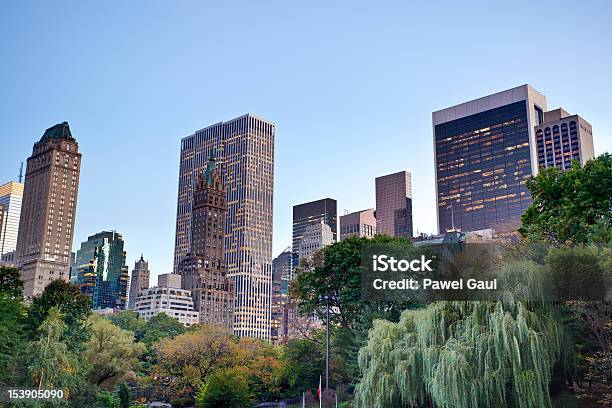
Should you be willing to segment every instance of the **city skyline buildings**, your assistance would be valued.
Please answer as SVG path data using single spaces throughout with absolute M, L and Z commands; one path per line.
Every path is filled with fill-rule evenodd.
M 381 176 L 375 178 L 375 186 L 376 208 L 375 212 L 376 222 L 376 233 L 390 236 L 411 238 L 413 234 L 412 195 L 412 178 L 410 172 L 405 170 L 394 173 Z
M 214 150 L 218 156 L 218 164 L 222 182 L 227 190 L 227 209 L 225 219 L 225 255 L 229 277 L 235 280 L 234 329 L 235 335 L 266 339 L 270 338 L 270 298 L 272 281 L 272 239 L 273 217 L 275 127 L 274 123 L 251 114 L 245 115 L 206 127 L 181 140 L 180 162 L 177 205 L 174 272 L 178 273 L 180 262 L 191 250 L 191 235 L 194 186 L 198 177 L 205 169 L 210 153 Z
M 150 280 L 150 272 L 148 262 L 144 258 L 142 253 L 140 259 L 135 262 L 135 266 L 131 273 L 130 280 L 129 288 L 128 305 L 128 309 L 134 309 L 136 300 L 141 290 L 149 288 Z
M 330 198 L 325 198 L 300 204 L 293 205 L 292 246 L 292 262 L 293 260 L 292 270 L 299 266 L 300 256 L 300 247 L 302 238 L 309 226 L 322 222 L 329 226 L 332 235 L 331 238 L 332 241 L 337 241 L 338 236 L 337 223 L 337 200 Z
M 11 181 L 0 186 L 0 208 L 2 212 L 0 223 L 0 264 L 4 260 L 5 262 L 10 263 L 14 262 L 14 251 L 16 250 L 23 194 L 23 183 Z
M 26 171 L 15 257 L 24 286 L 24 297 L 28 300 L 40 294 L 52 280 L 68 281 L 77 202 L 81 157 L 76 139 L 72 136 L 68 122 L 62 122 L 47 129 L 38 142 L 34 143 L 32 154 L 27 160 Z

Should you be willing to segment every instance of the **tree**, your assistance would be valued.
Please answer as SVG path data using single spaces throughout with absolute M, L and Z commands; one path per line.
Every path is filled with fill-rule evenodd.
M 465 408 L 479 406 L 536 407 L 551 407 L 548 389 L 553 366 L 561 353 L 563 338 L 562 327 L 551 312 L 531 309 L 521 302 L 509 301 L 499 302 L 439 302 L 431 304 L 425 309 L 404 311 L 398 324 L 378 319 L 370 333 L 367 345 L 359 352 L 359 362 L 363 375 L 362 381 L 356 388 L 355 407 L 400 407 L 428 405 L 443 408 Z
M 607 153 L 585 163 L 584 168 L 575 160 L 570 170 L 562 172 L 554 168 L 540 170 L 539 174 L 526 183 L 531 192 L 533 203 L 522 216 L 522 226 L 520 230 L 523 235 L 536 240 L 542 239 L 555 244 L 568 243 L 584 243 L 588 242 L 593 232 L 608 231 L 609 238 L 609 228 L 612 223 L 612 156 Z
M 79 363 L 77 358 L 74 354 L 70 352 L 66 344 L 64 335 L 67 330 L 67 325 L 64 321 L 62 314 L 57 308 L 53 307 L 47 312 L 47 317 L 40 326 L 38 330 L 38 338 L 31 346 L 30 354 L 31 358 L 31 362 L 28 369 L 34 384 L 39 389 L 63 389 L 66 393 L 75 388 L 79 371 Z
M 175 337 L 186 332 L 185 326 L 176 319 L 171 317 L 164 313 L 161 313 L 154 316 L 143 326 L 141 330 L 137 330 L 135 333 L 137 339 L 143 342 L 150 347 L 155 343 L 162 339 Z
M 249 406 L 250 402 L 248 385 L 246 379 L 233 370 L 222 370 L 212 375 L 205 384 L 201 385 L 196 397 L 196 406 L 199 408 L 240 408 Z
M 10 267 L 0 266 L 0 294 L 4 294 L 7 298 L 12 299 L 17 299 L 21 300 L 22 295 L 23 291 L 23 283 L 20 278 L 20 274 L 18 269 Z
M 317 388 L 320 374 L 325 372 L 325 349 L 318 343 L 304 339 L 293 339 L 288 341 L 283 350 L 282 356 L 283 368 L 283 380 L 293 396 L 298 395 L 307 390 Z
M 131 310 L 123 310 L 118 313 L 114 313 L 107 318 L 115 325 L 119 327 L 124 330 L 128 330 L 132 332 L 136 335 L 138 333 L 144 333 L 146 321 L 140 318 L 137 313 Z
M 120 402 L 120 407 L 123 408 L 130 408 L 131 402 L 131 395 L 130 390 L 126 382 L 122 381 L 120 384 L 118 394 Z
M 90 333 L 85 323 L 91 312 L 91 301 L 86 295 L 82 294 L 77 287 L 61 280 L 53 280 L 45 289 L 42 294 L 34 299 L 29 314 L 29 325 L 31 330 L 35 331 L 48 316 L 49 310 L 56 308 L 61 314 L 62 318 L 66 325 L 64 336 L 69 349 L 76 352 L 82 352 L 89 337 Z
M 111 383 L 121 377 L 128 371 L 133 369 L 138 363 L 137 359 L 145 350 L 145 346 L 141 343 L 134 343 L 134 337 L 132 333 L 122 329 L 115 325 L 107 319 L 95 314 L 90 317 L 89 321 L 91 329 L 91 337 L 87 345 L 85 356 L 91 365 L 91 370 L 89 374 L 89 380 L 95 384 L 100 386 L 107 382 Z
M 187 332 L 172 339 L 166 338 L 158 342 L 154 347 L 158 357 L 154 372 L 159 376 L 171 378 L 172 386 L 179 391 L 196 392 L 209 376 L 220 369 L 229 368 L 233 366 L 236 353 L 236 344 L 231 335 L 219 327 L 210 325 L 203 325 L 198 332 Z
M 27 313 L 27 309 L 21 301 L 21 297 L 15 298 L 11 295 L 5 292 L 0 292 L 0 368 L 0 384 L 15 386 L 18 374 L 18 367 L 25 352 L 25 345 L 27 342 L 27 329 L 26 325 Z
M 103 391 L 97 394 L 96 401 L 96 408 L 120 408 L 121 404 L 120 399 L 116 397 L 111 393 L 107 391 Z

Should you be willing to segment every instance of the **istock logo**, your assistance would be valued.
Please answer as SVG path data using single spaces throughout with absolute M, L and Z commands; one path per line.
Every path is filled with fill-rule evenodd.
M 414 271 L 412 272 L 425 271 L 433 272 L 432 268 L 428 265 L 432 262 L 432 259 L 428 259 L 423 255 L 418 259 L 409 260 L 403 259 L 397 260 L 392 256 L 390 257 L 386 255 L 373 255 L 373 271 L 385 272 L 386 271 L 398 272 Z

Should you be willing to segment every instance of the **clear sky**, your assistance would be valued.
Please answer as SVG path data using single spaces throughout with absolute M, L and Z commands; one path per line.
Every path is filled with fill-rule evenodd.
M 453 2 L 377 1 L 282 1 L 4 1 L 0 13 L 0 183 L 16 179 L 20 162 L 31 154 L 32 145 L 50 125 L 67 120 L 83 154 L 73 250 L 90 234 L 112 228 L 124 234 L 130 270 L 142 251 L 154 275 L 171 272 L 173 259 L 180 139 L 203 127 L 250 112 L 273 121 L 277 124 L 274 215 L 274 256 L 290 244 L 292 205 L 325 197 L 337 198 L 339 213 L 374 207 L 374 177 L 406 169 L 412 172 L 415 231 L 436 232 L 431 112 L 442 108 L 529 82 L 548 97 L 549 108 L 561 107 L 582 116 L 593 125 L 596 154 L 612 150 L 612 7 L 608 1 L 511 1 Z

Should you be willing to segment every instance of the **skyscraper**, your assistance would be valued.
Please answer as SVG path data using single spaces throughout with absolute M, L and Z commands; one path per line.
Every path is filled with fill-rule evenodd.
M 386 235 L 396 237 L 412 237 L 413 232 L 412 211 L 412 197 L 411 174 L 406 170 L 395 173 L 378 177 L 375 179 L 376 209 L 376 228 L 378 234 Z
M 141 258 L 135 262 L 135 266 L 132 272 L 129 289 L 129 297 L 128 308 L 132 310 L 135 308 L 136 303 L 136 299 L 141 290 L 145 289 L 149 287 L 150 275 L 150 271 L 148 267 L 148 262 L 144 260 L 142 253 Z
M 227 192 L 223 185 L 221 177 L 216 167 L 216 158 L 212 149 L 205 171 L 198 176 L 193 194 L 191 221 L 191 252 L 183 256 L 179 264 L 179 272 L 182 277 L 182 287 L 191 293 L 195 309 L 199 314 L 200 322 L 212 324 L 222 327 L 231 332 L 233 328 L 234 296 L 234 280 L 228 276 L 224 245 L 224 234 L 225 217 L 227 209 Z
M 124 241 L 122 235 L 114 231 L 103 231 L 88 237 L 82 244 L 76 255 L 76 260 L 71 272 L 71 282 L 78 286 L 82 293 L 90 297 L 92 301 L 92 309 L 118 308 L 124 310 L 127 304 L 128 269 L 126 262 L 126 253 L 124 249 Z
M 314 253 L 335 242 L 333 233 L 329 225 L 325 224 L 323 220 L 318 221 L 309 225 L 304 232 L 300 241 L 299 250 L 299 260 L 300 264 L 304 260 L 310 258 Z
M 543 123 L 535 127 L 537 146 L 538 167 L 543 168 L 554 167 L 560 170 L 570 169 L 572 160 L 576 160 L 582 165 L 595 156 L 593 143 L 592 126 L 585 120 L 578 115 L 572 115 L 561 108 L 543 113 Z
M 342 240 L 352 236 L 372 238 L 376 233 L 377 224 L 374 209 L 368 209 L 340 216 L 340 239 Z
M 218 152 L 219 172 L 227 192 L 227 211 L 225 217 L 225 247 L 228 275 L 235 280 L 234 334 L 265 339 L 270 337 L 270 313 L 274 164 L 274 148 L 275 124 L 249 114 L 226 122 L 221 122 L 198 131 L 182 140 L 181 145 L 174 269 L 177 274 L 181 259 L 191 251 L 191 223 L 194 187 L 198 177 L 205 169 L 208 156 L 213 148 Z
M 500 225 L 514 225 L 518 227 L 520 216 L 531 203 L 531 198 L 524 181 L 537 172 L 535 128 L 543 122 L 547 102 L 544 96 L 527 84 L 518 87 L 441 110 L 432 113 L 435 160 L 438 228 L 440 233 L 455 227 L 464 231 L 482 230 Z
M 21 269 L 20 274 L 24 284 L 24 297 L 31 298 L 41 293 L 51 280 L 59 279 L 67 281 L 69 277 L 69 267 L 77 200 L 81 158 L 76 140 L 72 135 L 67 121 L 47 129 L 40 140 L 34 144 L 32 154 L 27 161 L 24 189 L 16 251 L 17 264 Z
M 287 338 L 287 333 L 288 294 L 289 277 L 291 273 L 292 257 L 292 252 L 290 247 L 288 247 L 272 261 L 272 291 L 271 314 L 271 339 L 274 344 Z
M 292 239 L 293 261 L 293 268 L 298 267 L 300 256 L 300 243 L 304 233 L 309 226 L 313 224 L 319 224 L 321 220 L 330 227 L 332 235 L 332 241 L 337 241 L 337 204 L 336 200 L 329 198 L 319 200 L 293 206 L 293 232 Z
M 12 259 L 16 250 L 22 202 L 24 185 L 17 182 L 9 182 L 0 186 L 0 207 L 2 207 L 2 212 L 0 226 L 0 260 L 10 254 Z

